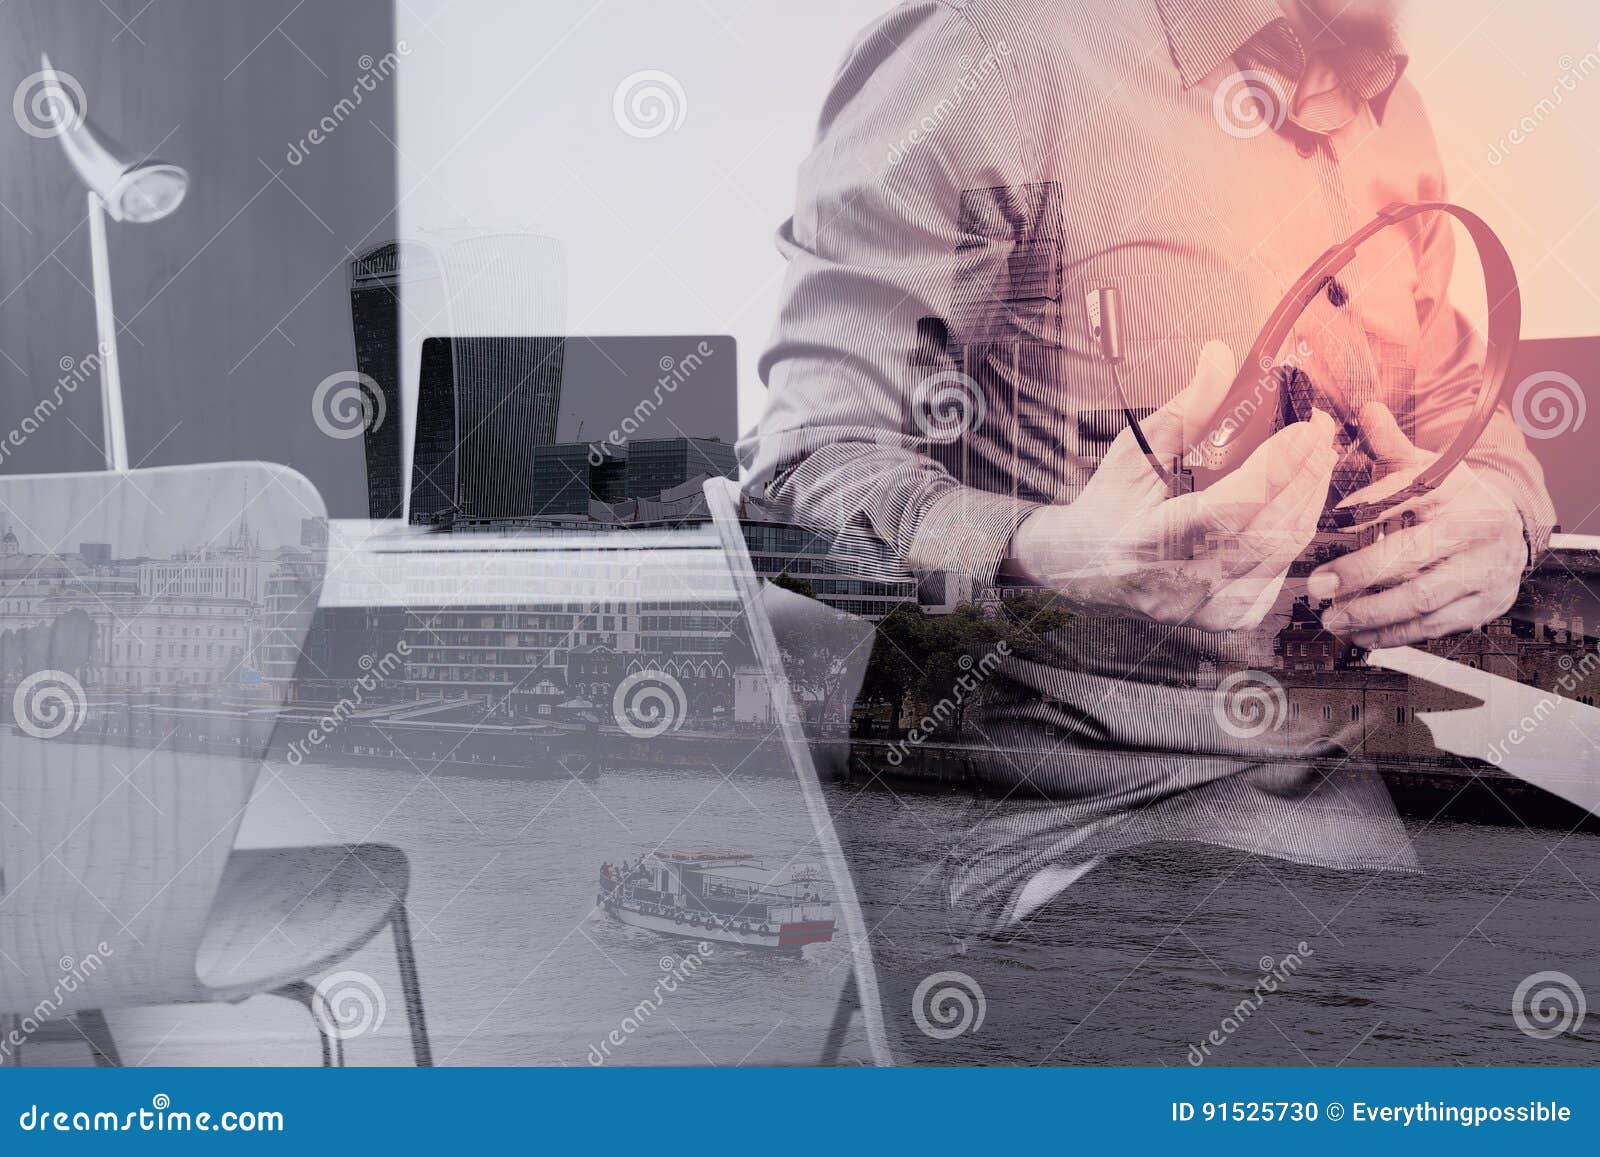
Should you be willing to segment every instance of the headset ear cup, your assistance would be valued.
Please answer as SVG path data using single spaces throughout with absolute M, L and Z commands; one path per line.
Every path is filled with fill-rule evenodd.
M 1278 411 L 1280 390 L 1276 367 L 1246 362 L 1235 376 L 1222 402 L 1217 409 L 1210 424 L 1185 450 L 1184 464 L 1187 469 L 1215 473 L 1225 472 L 1244 460 L 1273 430 L 1272 416 Z
M 1223 417 L 1215 431 L 1191 448 L 1190 459 L 1186 464 L 1191 469 L 1218 472 L 1228 469 L 1240 456 L 1237 451 L 1243 439 L 1239 437 L 1237 420 L 1231 417 Z

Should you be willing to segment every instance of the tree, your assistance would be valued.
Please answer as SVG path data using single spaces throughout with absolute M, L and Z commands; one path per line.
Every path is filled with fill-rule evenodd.
M 852 669 L 866 659 L 870 644 L 870 628 L 859 619 L 815 601 L 809 583 L 783 576 L 773 581 L 764 601 L 780 648 L 788 681 L 803 705 L 820 722 L 826 723 L 838 713 L 847 713 L 847 705 L 840 707 L 837 697 Z
M 1007 658 L 1049 662 L 1054 653 L 1048 637 L 1068 624 L 1073 616 L 1054 596 L 1039 591 L 979 607 L 968 603 L 945 615 L 928 615 L 914 604 L 901 604 L 878 624 L 876 643 L 863 687 L 862 699 L 888 706 L 891 732 L 900 732 L 905 703 L 910 700 L 920 705 L 938 735 L 952 739 L 961 733 L 970 706 L 981 699 L 983 687 Z
M 7 629 L 0 633 L 0 680 L 9 681 L 20 665 L 22 632 Z
M 1076 616 L 1064 606 L 1059 596 L 1043 591 L 1032 591 L 1000 602 L 1001 635 L 1006 641 L 1011 654 L 1028 661 L 1045 662 L 1059 662 L 1059 655 L 1049 642 L 1049 637 L 1067 626 Z
M 867 703 L 883 703 L 891 713 L 889 725 L 892 733 L 899 733 L 905 699 L 918 684 L 921 674 L 920 660 L 927 648 L 927 619 L 916 605 L 903 602 L 878 623 L 875 644 L 866 672 L 860 698 Z
M 51 667 L 80 675 L 93 661 L 96 627 L 90 616 L 81 609 L 73 609 L 53 620 L 48 629 L 48 662 Z
M 809 599 L 816 599 L 814 587 L 808 580 L 796 577 L 788 573 L 783 573 L 770 580 L 776 586 L 800 595 Z

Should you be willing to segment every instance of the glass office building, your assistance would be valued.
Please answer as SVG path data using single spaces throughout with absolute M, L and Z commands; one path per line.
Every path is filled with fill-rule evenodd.
M 560 338 L 508 337 L 430 338 L 423 343 L 412 479 L 412 523 L 529 517 L 539 514 L 533 502 L 533 447 L 554 444 L 561 385 L 563 344 Z
M 369 516 L 374 519 L 397 518 L 403 515 L 404 491 L 403 487 L 400 304 L 401 282 L 401 248 L 398 242 L 386 242 L 350 261 L 350 302 L 357 371 L 371 379 L 382 393 L 386 420 L 364 430 Z
M 714 438 L 678 437 L 654 439 L 635 439 L 628 442 L 626 449 L 625 493 L 628 498 L 653 498 L 696 477 L 734 477 L 737 472 L 737 457 L 733 445 Z

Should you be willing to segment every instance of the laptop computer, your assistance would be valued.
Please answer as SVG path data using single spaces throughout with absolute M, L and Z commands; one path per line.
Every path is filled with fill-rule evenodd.
M 1524 419 L 1524 429 L 1536 431 L 1528 440 L 1543 469 L 1561 531 L 1568 534 L 1600 535 L 1600 464 L 1593 453 L 1592 440 L 1583 433 L 1585 424 L 1600 422 L 1600 416 L 1589 416 L 1589 394 L 1600 379 L 1600 337 L 1524 340 L 1518 347 L 1507 380 L 1528 385 L 1528 391 L 1536 390 L 1541 380 L 1552 388 L 1551 401 L 1567 400 L 1541 420 L 1537 412 Z M 1538 404 L 1525 396 L 1524 406 Z

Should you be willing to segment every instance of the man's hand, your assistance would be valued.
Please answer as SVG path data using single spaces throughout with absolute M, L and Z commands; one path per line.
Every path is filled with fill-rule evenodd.
M 1333 608 L 1321 616 L 1324 627 L 1365 648 L 1399 646 L 1471 629 L 1505 613 L 1514 604 L 1527 557 L 1522 517 L 1510 499 L 1484 475 L 1464 463 L 1456 467 L 1435 491 L 1386 515 L 1386 521 L 1410 510 L 1416 521 L 1370 545 L 1316 569 L 1307 582 L 1312 599 L 1335 599 Z M 1386 406 L 1370 402 L 1360 414 L 1361 432 L 1369 450 L 1387 474 L 1346 501 L 1353 503 L 1374 500 L 1397 492 L 1438 456 L 1412 446 Z
M 1119 434 L 1077 501 L 1041 508 L 1020 524 L 1012 539 L 1011 562 L 1031 582 L 1058 590 L 1073 601 L 1133 611 L 1162 623 L 1216 631 L 1257 626 L 1272 606 L 1289 567 L 1313 538 L 1336 460 L 1333 419 L 1319 410 L 1312 419 L 1281 430 L 1256 450 L 1239 468 L 1204 492 L 1173 496 L 1149 464 L 1129 429 Z M 1210 433 L 1234 375 L 1234 357 L 1224 344 L 1212 341 L 1204 348 L 1191 386 L 1141 424 L 1155 454 L 1174 460 Z

